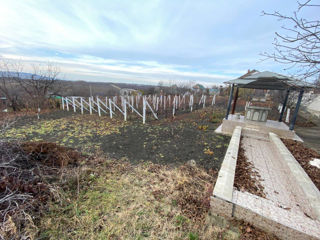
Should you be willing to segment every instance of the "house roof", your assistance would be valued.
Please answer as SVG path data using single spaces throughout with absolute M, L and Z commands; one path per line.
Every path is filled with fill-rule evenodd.
M 202 90 L 206 88 L 204 86 L 200 84 L 197 84 L 192 87 L 195 89 L 202 89 Z
M 316 87 L 315 85 L 302 81 L 280 74 L 268 71 L 260 72 L 256 70 L 252 70 L 254 71 L 249 71 L 244 75 L 236 79 L 225 82 L 227 84 L 234 84 L 239 87 L 244 88 L 260 89 L 281 90 L 289 89 L 292 90 L 298 90 L 304 88 L 312 88 Z

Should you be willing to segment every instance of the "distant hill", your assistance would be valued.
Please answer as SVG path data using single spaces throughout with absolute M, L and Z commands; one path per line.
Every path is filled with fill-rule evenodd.
M 73 81 L 69 80 L 57 80 L 57 85 L 55 89 L 51 92 L 58 95 L 65 96 L 82 96 L 87 97 L 91 95 L 96 96 L 96 95 L 103 96 L 110 96 L 119 94 L 119 90 L 124 88 L 140 90 L 145 94 L 149 94 L 153 93 L 156 89 L 159 90 L 159 87 L 152 85 L 139 84 L 131 83 L 133 84 L 128 83 L 106 82 L 95 82 L 80 80 Z M 25 72 L 18 73 L 16 72 L 8 72 L 10 73 L 0 71 L 0 77 L 9 74 L 12 76 L 20 77 L 22 79 L 31 79 L 32 77 L 35 79 L 40 79 L 41 76 Z M 165 90 L 169 88 L 164 86 L 160 89 Z M 15 87 L 15 84 L 11 85 Z
M 38 75 L 25 72 L 19 72 L 21 73 L 13 72 L 4 72 L 0 71 L 0 77 L 3 76 L 11 75 L 9 76 L 14 77 L 18 77 L 18 76 L 23 79 L 31 79 L 32 77 L 32 76 L 36 79 L 38 78 L 39 80 L 40 76 Z

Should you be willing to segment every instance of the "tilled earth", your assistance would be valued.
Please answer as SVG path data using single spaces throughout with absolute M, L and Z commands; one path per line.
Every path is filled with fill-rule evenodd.
M 177 164 L 184 163 L 190 160 L 194 160 L 198 164 L 208 170 L 213 169 L 218 170 L 220 166 L 227 148 L 230 138 L 226 136 L 217 135 L 213 132 L 214 130 L 213 124 L 208 123 L 204 124 L 195 122 L 175 121 L 171 123 L 140 125 L 142 124 L 133 124 L 120 129 L 120 134 L 114 134 L 103 137 L 102 140 L 103 141 L 102 150 L 113 157 L 118 158 L 126 157 L 132 162 L 137 163 L 143 161 L 150 161 L 159 164 Z
M 38 121 L 35 116 L 30 117 L 28 116 L 20 118 L 5 135 L 7 140 L 14 139 L 19 139 L 25 141 L 39 141 L 54 142 L 63 146 L 75 148 L 83 153 L 90 154 L 101 151 L 106 155 L 116 159 L 126 158 L 129 161 L 136 164 L 142 161 L 150 161 L 154 163 L 174 165 L 184 163 L 190 160 L 194 160 L 196 164 L 203 167 L 208 170 L 213 169 L 218 170 L 227 148 L 230 138 L 226 136 L 217 135 L 214 132 L 223 117 L 219 109 L 206 108 L 194 111 L 191 113 L 181 113 L 174 118 L 171 117 L 157 121 L 152 119 L 144 125 L 140 121 L 132 120 L 125 122 L 121 119 L 111 119 L 107 116 L 98 117 L 97 115 L 82 115 L 69 112 L 58 111 L 41 115 Z

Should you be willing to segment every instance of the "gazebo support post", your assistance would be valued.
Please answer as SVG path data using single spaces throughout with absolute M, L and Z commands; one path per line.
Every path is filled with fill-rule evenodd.
M 297 117 L 299 109 L 302 99 L 304 91 L 303 87 L 300 91 L 297 102 L 293 117 L 293 118 L 290 124 L 290 128 L 288 129 L 293 130 L 294 128 Z
M 280 115 L 279 120 L 279 122 L 282 122 L 282 120 L 285 110 L 287 103 L 288 98 L 290 90 L 288 88 L 286 94 L 286 95 L 284 100 Z
M 236 88 L 236 89 L 234 101 L 233 102 L 231 114 L 234 114 L 235 112 L 236 105 L 238 98 L 239 91 L 239 87 Z
M 231 85 L 231 86 L 229 98 L 228 103 L 226 115 L 225 119 L 226 119 L 227 121 L 228 117 L 230 110 L 232 100 L 234 88 L 234 84 Z

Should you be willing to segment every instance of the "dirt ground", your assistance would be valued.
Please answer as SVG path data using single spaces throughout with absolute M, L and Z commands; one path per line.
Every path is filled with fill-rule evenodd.
M 154 163 L 165 164 L 181 164 L 193 159 L 198 164 L 208 170 L 213 169 L 218 170 L 224 155 L 230 139 L 229 137 L 215 134 L 214 131 L 222 117 L 220 111 L 214 111 L 211 109 L 204 110 L 197 110 L 191 113 L 179 115 L 174 118 L 170 118 L 149 122 L 144 125 L 139 121 L 131 121 L 125 122 L 121 120 L 111 119 L 107 116 L 101 117 L 94 115 L 86 115 L 74 114 L 64 111 L 58 111 L 43 115 L 39 121 L 34 117 L 25 116 L 21 118 L 6 132 L 5 136 L 8 140 L 13 139 L 19 139 L 25 141 L 41 141 L 52 142 L 77 149 L 84 153 L 91 154 L 97 151 L 101 151 L 110 157 L 118 159 L 126 158 L 133 163 L 138 163 L 142 161 L 150 161 Z
M 213 169 L 218 170 L 220 166 L 230 139 L 230 137 L 218 135 L 213 133 L 216 125 L 210 122 L 188 121 L 180 121 L 164 121 L 160 123 L 143 125 L 139 124 L 134 124 L 121 128 L 119 134 L 114 134 L 102 137 L 101 141 L 104 143 L 101 147 L 102 151 L 114 158 L 120 158 L 125 157 L 132 162 L 137 163 L 143 161 L 150 161 L 159 164 L 179 164 L 184 163 L 190 160 L 195 160 L 197 164 L 207 169 Z
M 211 216 L 209 209 L 210 198 L 222 160 L 226 151 L 230 137 L 215 134 L 214 130 L 220 123 L 224 114 L 219 109 L 196 110 L 190 114 L 180 114 L 174 118 L 164 119 L 143 124 L 133 120 L 126 123 L 120 120 L 103 117 L 76 114 L 60 111 L 43 114 L 38 121 L 36 116 L 22 116 L 4 133 L 5 140 L 17 143 L 32 161 L 37 162 L 36 167 L 27 168 L 28 174 L 36 177 L 35 184 L 40 186 L 44 183 L 50 197 L 38 203 L 35 187 L 27 181 L 15 180 L 13 186 L 23 186 L 20 193 L 36 197 L 26 205 L 24 199 L 20 206 L 28 206 L 19 217 L 23 222 L 16 221 L 13 217 L 7 216 L 0 228 L 0 235 L 6 234 L 10 237 L 30 239 L 187 239 L 191 240 L 206 239 L 277 239 L 243 222 L 231 221 L 219 217 Z M 18 165 L 24 161 L 18 161 L 13 167 L 24 171 L 24 165 Z M 194 160 L 197 166 L 191 166 L 188 160 Z M 10 162 L 8 158 L 2 158 Z

